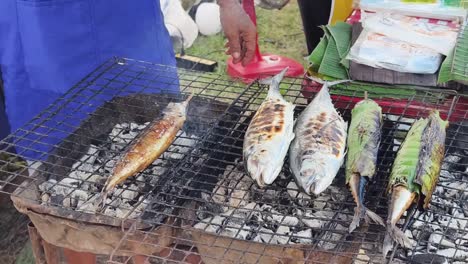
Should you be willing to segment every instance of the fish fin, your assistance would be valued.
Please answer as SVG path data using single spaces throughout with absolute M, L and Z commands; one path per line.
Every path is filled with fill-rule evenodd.
M 361 217 L 362 219 L 362 211 L 361 207 L 358 206 L 354 208 L 354 215 L 351 223 L 349 227 L 349 233 L 352 233 L 358 226 L 359 228 Z
M 356 206 L 358 207 L 355 207 L 355 212 L 351 223 L 349 227 L 349 233 L 353 232 L 356 228 L 360 226 L 360 220 L 364 218 L 367 224 L 368 223 L 372 221 L 383 226 L 385 226 L 383 219 L 375 213 L 365 207 L 360 206 Z
M 95 208 L 97 208 L 97 211 L 102 211 L 102 210 L 104 207 L 105 206 L 108 194 L 108 191 L 106 191 L 103 189 L 99 195 L 99 197 L 97 197 L 94 203 Z
M 384 220 L 378 215 L 372 211 L 366 208 L 365 209 L 365 214 L 366 220 L 368 223 L 370 219 L 371 220 L 375 223 L 379 224 L 383 226 L 385 226 Z
M 271 85 L 276 82 L 279 84 L 279 82 L 283 79 L 286 72 L 288 71 L 289 67 L 287 67 L 284 69 L 279 73 L 278 74 L 268 78 L 260 79 L 259 82 L 261 84 L 267 85 Z
M 385 236 L 382 249 L 383 257 L 385 258 L 387 255 L 390 250 L 391 252 L 391 250 L 393 246 L 393 240 L 388 232 L 385 235 Z
M 312 76 L 307 76 L 307 78 L 309 78 L 311 80 L 326 86 L 329 87 L 339 84 L 347 82 L 351 82 L 353 80 L 347 79 L 343 80 L 331 81 L 333 82 L 326 81 L 316 77 Z
M 191 93 L 184 102 L 186 104 L 188 104 L 193 98 L 195 93 L 193 90 Z
M 284 77 L 285 73 L 288 71 L 289 67 L 286 67 L 286 68 L 276 75 L 270 78 L 264 79 L 258 81 L 262 84 L 268 85 L 270 86 L 267 97 L 282 95 L 280 93 L 280 83 Z
M 403 231 L 394 225 L 387 225 L 387 230 L 383 245 L 383 253 L 385 257 L 390 250 L 393 245 L 393 241 L 397 242 L 400 245 L 405 248 L 410 248 L 413 244 L 411 240 L 407 238 Z

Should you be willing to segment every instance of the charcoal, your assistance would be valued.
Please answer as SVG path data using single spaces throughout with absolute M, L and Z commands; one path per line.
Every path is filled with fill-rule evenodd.
M 282 216 L 278 217 L 277 216 L 275 220 L 279 222 L 282 225 L 291 226 L 293 227 L 298 225 L 299 224 L 299 220 L 298 218 L 293 216 L 288 216 L 288 215 L 286 216 Z
M 138 193 L 138 189 L 137 185 L 133 184 L 122 191 L 121 196 L 122 199 L 127 202 L 134 200 L 137 197 Z
M 301 220 L 304 224 L 311 228 L 316 229 L 321 228 L 326 222 L 326 220 L 317 219 L 315 215 L 309 213 L 305 213 L 304 216 Z
M 442 165 L 442 170 L 450 170 L 453 165 L 458 163 L 461 159 L 461 157 L 462 156 L 454 154 L 456 155 L 448 155 L 446 156 Z
M 237 235 L 236 234 L 235 238 L 240 239 L 244 239 L 242 240 L 248 239 L 251 233 L 250 227 L 248 226 L 243 226 L 243 228 L 242 226 L 240 230 L 239 228 Z
M 63 206 L 68 208 L 72 206 L 72 201 L 71 203 L 72 198 L 70 197 L 66 197 L 63 201 Z
M 262 227 L 256 235 L 254 239 L 254 241 L 258 242 L 267 243 L 271 243 L 274 241 L 272 240 L 274 232 L 269 229 L 263 228 Z
M 103 213 L 108 216 L 112 217 L 116 217 L 117 215 L 117 213 L 115 209 L 110 207 L 109 207 L 105 209 Z
M 434 254 L 416 254 L 418 255 L 414 255 L 411 260 L 413 264 L 424 264 L 428 263 L 439 264 L 444 264 L 448 263 L 446 258 L 442 256 Z
M 297 235 L 298 243 L 305 244 L 311 244 L 312 242 L 312 229 L 307 229 L 302 231 L 301 231 L 294 234 L 296 237 Z
M 299 188 L 295 182 L 293 181 L 291 181 L 287 186 L 287 191 L 289 195 L 294 202 L 301 206 L 307 207 L 311 205 L 313 203 L 309 196 L 303 192 L 299 190 Z
M 48 193 L 43 193 L 41 196 L 41 200 L 43 205 L 47 204 L 49 202 L 50 196 Z
M 52 188 L 56 185 L 57 181 L 54 179 L 49 179 L 38 186 L 39 190 L 43 192 L 50 192 Z
M 443 249 L 437 250 L 437 255 L 438 255 L 452 259 L 459 260 L 468 260 L 468 251 L 467 249 L 457 248 L 459 249 L 453 248 L 446 248 L 448 249 Z
M 217 232 L 217 228 L 212 225 L 208 224 L 204 222 L 200 222 L 196 224 L 195 223 L 194 228 L 197 229 L 202 230 L 211 233 L 215 233 Z M 205 220 L 208 222 L 211 220 L 209 219 Z
M 359 254 L 360 255 L 356 256 L 356 261 L 355 259 L 354 264 L 365 264 L 369 263 L 370 259 L 368 255 L 367 255 L 363 249 L 360 249 Z
M 80 211 L 90 213 L 94 213 L 97 211 L 97 207 L 95 205 L 97 198 L 98 200 L 99 195 L 97 194 L 93 195 L 87 200 L 88 201 L 82 202 L 80 199 L 78 202 L 77 206 L 76 211 Z
M 60 194 L 52 194 L 50 198 L 50 203 L 53 205 L 62 205 L 62 203 L 64 199 L 64 195 Z

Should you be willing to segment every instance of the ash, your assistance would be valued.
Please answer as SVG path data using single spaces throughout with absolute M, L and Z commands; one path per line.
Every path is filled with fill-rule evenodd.
M 106 181 L 126 147 L 148 126 L 149 122 L 141 125 L 134 123 L 122 123 L 115 126 L 102 144 L 90 146 L 85 154 L 73 166 L 68 176 L 58 181 L 54 179 L 49 179 L 38 186 L 40 191 L 42 205 L 50 205 L 61 206 L 88 213 L 99 213 L 109 216 L 120 218 L 136 218 L 140 216 L 153 198 L 151 194 L 147 195 L 160 178 L 167 170 L 171 161 L 180 160 L 193 148 L 198 137 L 194 135 L 189 136 L 183 131 L 179 132 L 176 139 L 166 152 L 143 172 L 127 179 L 124 183 L 117 186 L 112 193 L 109 193 L 103 211 L 97 211 L 97 200 Z
M 467 263 L 468 259 L 468 205 L 466 202 L 468 198 L 468 177 L 466 165 L 460 166 L 463 155 L 455 153 L 446 156 L 441 171 L 439 181 L 431 200 L 430 210 L 423 212 L 417 211 L 405 233 L 413 242 L 414 247 L 410 249 L 398 250 L 396 255 L 402 259 L 411 259 L 416 263 Z
M 290 244 L 311 244 L 320 239 L 319 247 L 327 250 L 335 248 L 339 242 L 347 233 L 347 228 L 340 224 L 351 220 L 351 213 L 339 207 L 347 198 L 343 189 L 331 186 L 318 197 L 312 198 L 299 190 L 295 182 L 281 174 L 272 186 L 261 190 L 250 177 L 244 173 L 244 168 L 242 162 L 235 161 L 236 166 L 228 166 L 211 194 L 202 195 L 206 203 L 199 208 L 197 214 L 199 222 L 193 227 L 212 233 L 239 239 L 271 244 L 285 245 Z

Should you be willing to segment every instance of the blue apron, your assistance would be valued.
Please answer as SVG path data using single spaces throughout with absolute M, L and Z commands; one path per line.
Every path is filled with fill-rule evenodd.
M 36 115 L 97 67 L 114 56 L 132 58 L 172 66 L 176 65 L 175 59 L 169 35 L 165 27 L 158 0 L 0 0 L 0 66 L 4 83 L 6 112 L 13 132 L 22 127 Z M 83 119 L 108 98 L 95 99 L 92 105 L 69 105 L 62 110 L 60 115 L 53 117 L 40 126 L 27 126 L 26 130 L 33 130 L 34 134 L 18 131 L 15 135 L 25 137 L 20 140 L 14 139 L 18 154 L 30 159 L 44 160 L 48 151 L 76 128 Z M 174 83 L 169 87 L 162 87 L 178 92 L 178 84 Z M 0 123 L 2 131 L 8 125 Z M 175 69 L 172 77 L 176 78 Z

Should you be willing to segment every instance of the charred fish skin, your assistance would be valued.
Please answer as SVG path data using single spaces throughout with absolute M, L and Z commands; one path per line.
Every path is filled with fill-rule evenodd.
M 112 173 L 106 182 L 102 192 L 103 199 L 114 187 L 125 181 L 128 178 L 144 170 L 164 153 L 174 140 L 178 132 L 182 127 L 186 120 L 186 114 L 189 103 L 193 96 L 192 93 L 184 102 L 176 103 L 170 102 L 163 112 L 162 118 L 154 121 L 147 126 L 137 137 L 133 143 L 129 145 L 116 164 Z
M 325 83 L 320 91 L 308 106 L 304 110 L 297 119 L 294 130 L 295 136 L 289 151 L 290 169 L 299 187 L 308 194 L 318 195 L 326 189 L 332 182 L 338 172 L 344 161 L 347 132 L 347 124 L 336 110 L 333 104 L 327 87 L 336 83 L 344 82 L 343 81 L 332 83 Z
M 348 131 L 347 146 L 346 175 L 346 183 L 350 189 L 356 203 L 355 212 L 352 222 L 349 228 L 349 232 L 351 232 L 360 225 L 360 221 L 363 217 L 368 223 L 371 220 L 385 227 L 383 219 L 379 216 L 365 207 L 364 202 L 365 188 L 367 184 L 374 176 L 376 169 L 377 157 L 381 139 L 381 131 L 383 122 L 382 115 L 382 109 L 375 101 L 366 98 L 355 105 L 352 111 L 351 123 Z
M 385 257 L 391 249 L 394 240 L 399 244 L 405 247 L 411 247 L 411 242 L 396 225 L 403 214 L 410 206 L 422 204 L 423 209 L 427 209 L 434 190 L 437 184 L 441 168 L 441 164 L 445 153 L 445 146 L 446 130 L 448 126 L 448 122 L 441 119 L 438 111 L 432 110 L 427 119 L 418 119 L 412 126 L 398 152 L 395 161 L 393 165 L 387 190 L 391 195 L 391 199 L 387 221 L 387 231 L 382 249 Z
M 279 89 L 279 85 L 287 70 L 287 68 L 280 73 L 264 83 L 269 83 L 270 87 L 266 98 L 254 115 L 245 134 L 243 146 L 243 155 L 245 167 L 247 172 L 252 179 L 256 181 L 259 187 L 263 187 L 272 184 L 279 174 L 282 168 L 290 143 L 294 137 L 293 129 L 294 111 L 295 106 L 284 99 L 280 93 Z

